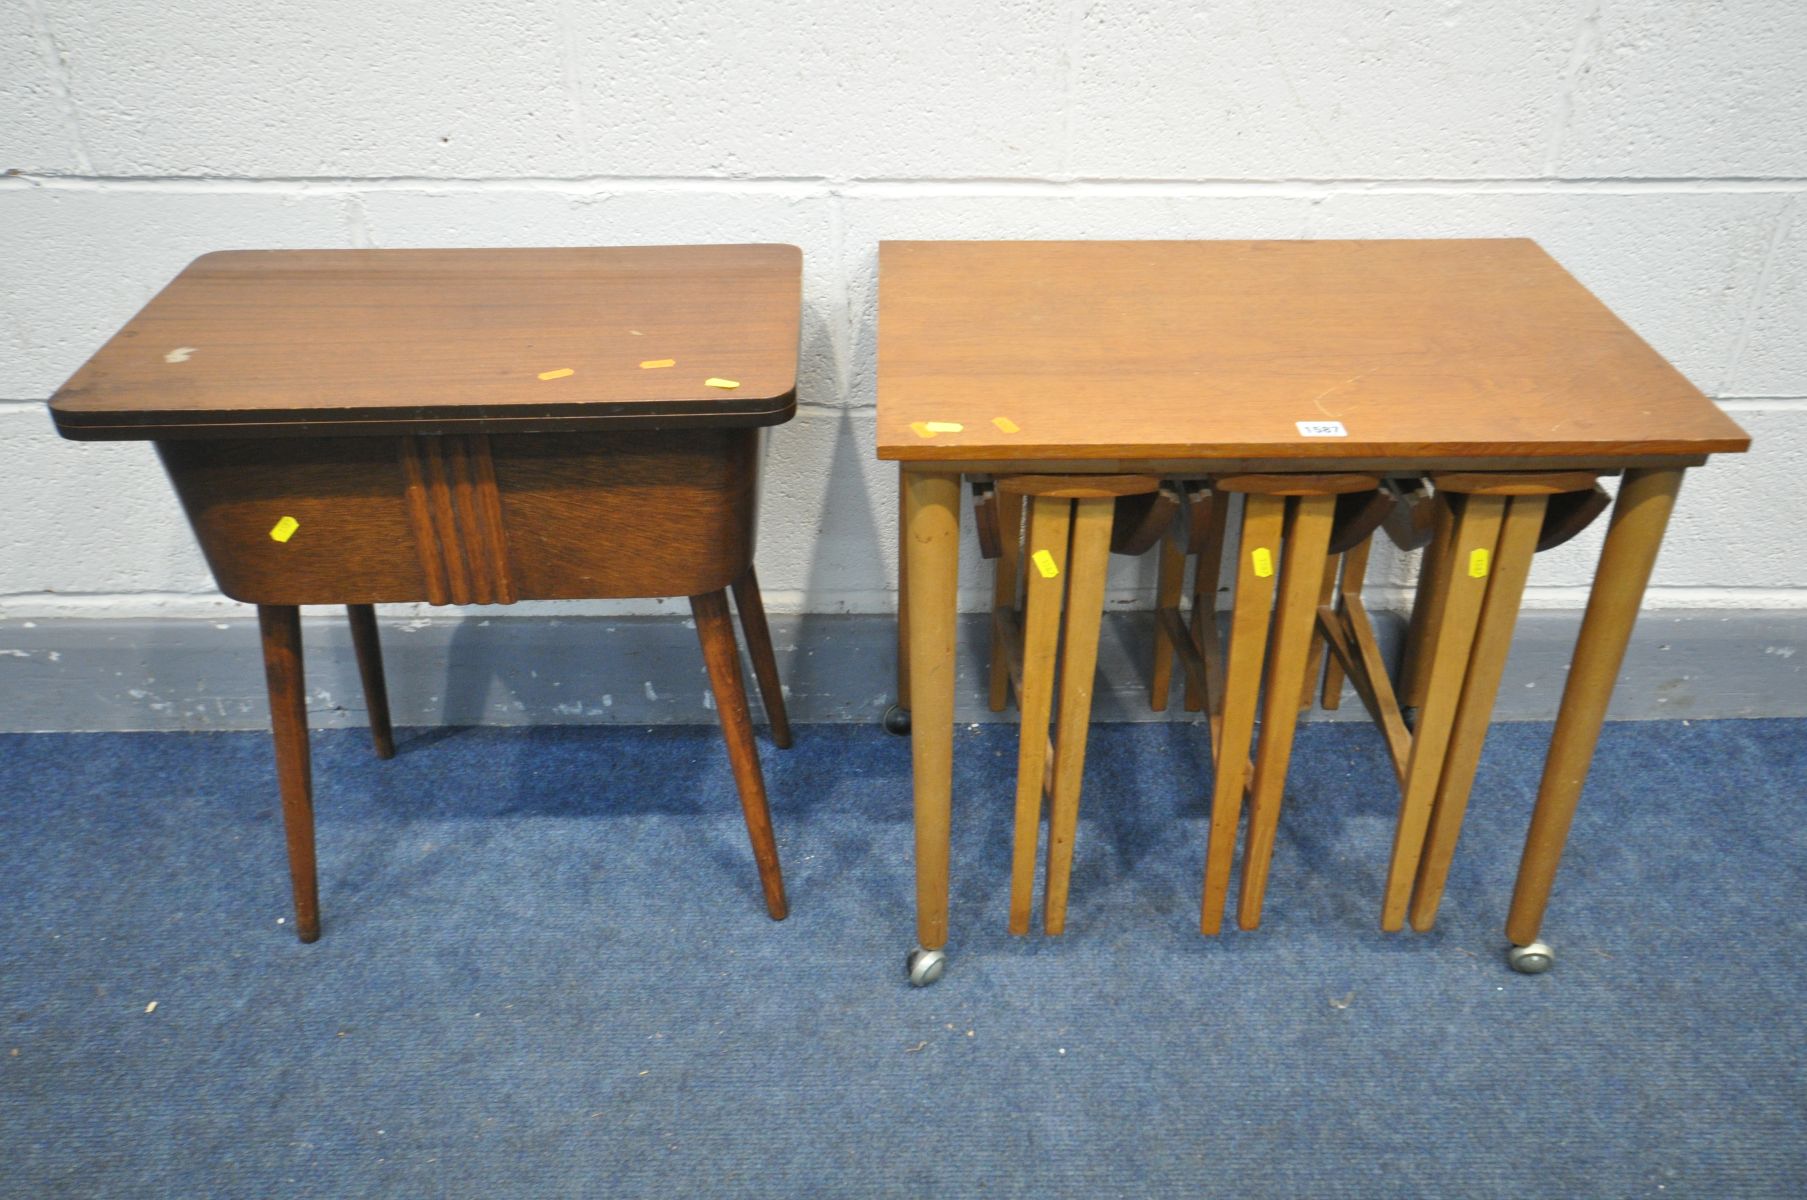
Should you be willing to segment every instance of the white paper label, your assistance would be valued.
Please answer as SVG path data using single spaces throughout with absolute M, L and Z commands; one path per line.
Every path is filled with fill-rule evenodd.
M 1298 421 L 1296 426 L 1300 435 L 1307 437 L 1347 437 L 1347 432 L 1341 421 Z

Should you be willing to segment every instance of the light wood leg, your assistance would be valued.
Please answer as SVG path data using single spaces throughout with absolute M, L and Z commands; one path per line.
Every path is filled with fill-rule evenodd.
M 1307 673 L 1337 497 L 1333 496 L 1296 497 L 1286 532 L 1279 599 L 1268 656 L 1266 688 L 1242 868 L 1238 920 L 1244 930 L 1257 929 L 1276 835 L 1293 738 L 1300 709 L 1298 698 L 1310 680 Z
M 272 723 L 272 733 L 291 877 L 297 937 L 306 944 L 318 940 L 320 932 L 311 773 L 299 610 L 296 606 L 259 605 L 258 614 Z
M 908 528 L 906 514 L 908 499 L 908 475 L 900 464 L 899 471 L 899 501 L 898 512 L 899 534 L 898 562 L 897 679 L 896 707 L 907 714 L 911 708 L 911 670 L 908 567 Z
M 1440 577 L 1432 582 L 1441 595 L 1438 615 L 1420 661 L 1425 686 L 1402 789 L 1403 794 L 1382 907 L 1382 928 L 1390 932 L 1402 929 L 1458 701 L 1486 586 L 1486 577 L 1471 570 L 1477 553 L 1491 559 L 1496 548 L 1504 503 L 1503 497 L 1488 495 L 1465 496 L 1444 553 L 1439 557 Z
M 1176 532 L 1170 531 L 1162 537 L 1159 547 L 1159 567 L 1156 602 L 1157 609 L 1177 608 L 1184 587 L 1185 549 Z M 1168 706 L 1173 664 L 1177 652 L 1165 626 L 1158 619 L 1155 623 L 1153 654 L 1150 681 L 1150 703 L 1152 711 L 1165 712 Z
M 769 915 L 775 920 L 783 920 L 789 914 L 741 670 L 739 652 L 725 590 L 690 597 L 690 602 L 745 820 Z
M 1194 639 L 1202 645 L 1207 644 L 1206 638 L 1217 639 L 1216 600 L 1228 527 L 1230 497 L 1221 493 L 1211 495 L 1210 501 L 1212 505 L 1205 543 L 1201 548 L 1194 565 L 1193 602 L 1190 619 Z M 1185 709 L 1190 712 L 1202 711 L 1208 701 L 1189 675 L 1185 691 Z
M 918 942 L 924 949 L 942 949 L 947 939 L 948 875 L 951 803 L 960 481 L 958 472 L 907 471 L 904 475 L 905 560 L 908 564 L 908 660 L 912 706 L 912 742 Z
M 1309 711 L 1316 697 L 1317 686 L 1324 668 L 1325 642 L 1314 621 L 1298 705 L 1301 712 Z M 1322 566 L 1321 582 L 1317 598 L 1317 607 L 1332 606 L 1336 596 L 1339 571 L 1343 560 L 1342 555 L 1327 555 Z
M 754 567 L 749 566 L 746 572 L 732 584 L 735 607 L 738 612 L 774 744 L 781 749 L 791 748 L 793 741 L 773 644 Z
M 347 605 L 347 612 L 364 694 L 373 744 L 379 758 L 392 759 L 395 753 L 378 628 L 373 605 Z
M 1446 497 L 1437 496 L 1430 502 L 1435 504 L 1433 534 L 1422 555 L 1419 578 L 1409 621 L 1400 672 L 1399 698 L 1402 708 L 1413 709 L 1422 706 L 1428 681 L 1428 659 L 1442 614 L 1446 573 L 1444 565 L 1453 528 L 1453 516 Z
M 1022 689 L 1019 699 L 1020 721 L 1009 918 L 1009 932 L 1021 936 L 1029 931 L 1033 900 L 1034 871 L 1048 764 L 1048 731 L 1055 683 L 1062 600 L 1069 573 L 1068 555 L 1072 502 L 1066 498 L 1035 497 L 1030 505 L 1028 547 L 1031 555 L 1044 551 L 1052 558 L 1057 574 L 1048 577 L 1032 564 L 1026 572 L 1025 609 L 1023 622 Z
M 999 489 L 994 492 L 1000 544 L 993 589 L 993 611 L 1014 609 L 1017 602 L 1017 579 L 1022 546 L 1022 516 L 1025 498 L 1020 494 Z M 1001 643 L 994 623 L 991 648 L 989 706 L 992 712 L 1001 712 L 1007 708 L 1010 700 L 1010 664 L 1008 652 Z
M 1250 494 L 1245 500 L 1231 619 L 1220 732 L 1213 747 L 1214 773 L 1212 806 L 1200 925 L 1202 934 L 1215 935 L 1221 930 L 1249 766 L 1248 756 L 1257 706 L 1285 512 L 1284 497 Z M 1220 504 L 1226 499 L 1221 493 L 1213 498 Z
M 1082 783 L 1109 558 L 1114 499 L 1105 497 L 1076 500 L 1064 625 L 1059 700 L 1044 903 L 1044 933 L 1059 935 L 1064 929 Z
M 1415 884 L 1409 920 L 1415 930 L 1426 931 L 1434 924 L 1493 710 L 1546 509 L 1547 497 L 1535 495 L 1510 498 L 1485 588 L 1485 594 Z
M 1403 719 L 1392 683 L 1359 591 L 1344 591 L 1340 600 L 1340 612 L 1320 611 L 1320 623 L 1333 631 L 1341 648 L 1340 663 L 1369 715 L 1385 739 L 1396 778 L 1402 785 L 1410 757 L 1411 735 Z
M 1341 579 L 1336 592 L 1335 607 L 1337 612 L 1347 614 L 1347 601 L 1343 598 L 1352 594 L 1358 601 L 1365 581 L 1365 574 L 1373 540 L 1371 536 L 1345 553 Z M 1326 665 L 1320 704 L 1327 711 L 1336 711 L 1339 707 L 1346 677 L 1340 660 L 1332 655 Z
M 1522 946 L 1537 940 L 1561 855 L 1635 621 L 1683 475 L 1680 469 L 1628 470 L 1621 484 L 1570 669 L 1527 838 L 1506 927 L 1511 942 Z

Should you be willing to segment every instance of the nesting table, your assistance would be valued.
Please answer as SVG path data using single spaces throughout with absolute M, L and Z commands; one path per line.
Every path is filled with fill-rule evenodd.
M 957 557 L 962 476 L 989 474 L 999 490 L 1070 502 L 1048 546 L 1037 545 L 1033 519 L 1025 555 L 1046 551 L 1045 574 L 1070 571 L 1058 752 L 1050 747 L 1050 903 L 1059 851 L 1074 835 L 1094 658 L 1073 645 L 1096 637 L 1102 566 L 1108 536 L 1110 497 L 1149 487 L 1152 480 L 1214 480 L 1249 494 L 1263 531 L 1245 534 L 1237 574 L 1273 586 L 1283 532 L 1303 548 L 1293 588 L 1281 573 L 1275 657 L 1286 668 L 1266 678 L 1276 716 L 1298 696 L 1319 588 L 1330 500 L 1352 477 L 1443 477 L 1444 490 L 1472 494 L 1468 533 L 1512 558 L 1467 557 L 1476 589 L 1459 602 L 1467 633 L 1436 633 L 1464 663 L 1428 668 L 1442 707 L 1433 725 L 1453 722 L 1489 567 L 1522 586 L 1526 535 L 1500 540 L 1512 496 L 1545 494 L 1581 476 L 1623 474 L 1536 800 L 1505 932 L 1516 948 L 1536 944 L 1564 843 L 1628 640 L 1685 469 L 1749 445 L 1741 430 L 1534 242 L 1522 239 L 1286 242 L 888 242 L 880 247 L 877 454 L 901 469 L 900 699 L 913 737 L 917 945 L 908 958 L 913 983 L 932 982 L 944 968 L 947 938 Z M 1398 928 L 1410 889 L 1439 777 L 1452 759 L 1445 727 L 1410 766 L 1382 925 Z M 1212 932 L 1213 888 L 1223 886 L 1248 770 L 1239 750 L 1220 753 L 1202 927 Z M 1250 736 L 1258 675 L 1227 696 L 1221 722 Z M 1502 662 L 1509 621 L 1489 627 L 1489 666 Z M 1026 727 L 1022 763 L 1043 761 L 1042 733 Z M 1019 801 L 1039 820 L 1040 789 L 1019 785 Z M 1290 475 L 1316 481 L 1288 489 Z
M 801 252 L 785 245 L 614 248 L 220 252 L 196 259 L 84 365 L 50 401 L 57 429 L 68 439 L 154 441 L 222 592 L 258 607 L 300 940 L 320 936 L 298 605 L 348 605 L 378 753 L 393 753 L 374 614 L 375 603 L 490 604 L 573 598 L 690 597 L 770 916 L 782 920 L 787 909 L 726 593 L 733 591 L 777 744 L 790 736 L 752 559 L 762 431 L 794 414 L 800 311 Z

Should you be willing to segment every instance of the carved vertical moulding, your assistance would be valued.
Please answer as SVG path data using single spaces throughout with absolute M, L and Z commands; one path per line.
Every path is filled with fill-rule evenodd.
M 406 481 L 409 517 L 431 604 L 514 603 L 517 597 L 509 575 L 507 545 L 488 435 L 403 436 L 400 440 L 400 458 Z

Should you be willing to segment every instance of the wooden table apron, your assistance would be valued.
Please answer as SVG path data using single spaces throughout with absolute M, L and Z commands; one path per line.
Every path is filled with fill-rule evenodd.
M 256 604 L 507 603 L 523 600 L 700 595 L 726 588 L 752 564 L 760 437 L 756 427 L 695 430 L 375 436 L 159 441 L 157 447 L 220 588 L 231 598 Z M 271 538 L 272 528 L 285 516 L 298 524 L 286 542 Z
M 969 463 L 941 460 L 900 462 L 900 570 L 907 617 L 900 627 L 899 700 L 911 713 L 918 941 L 924 949 L 937 950 L 947 943 L 960 486 L 966 473 L 1088 474 L 1125 472 L 1199 478 L 1243 470 L 1318 472 L 1326 467 L 1321 459 L 1232 463 L 1222 461 Z M 1360 462 L 1349 467 L 1381 475 L 1411 475 L 1434 469 L 1582 469 L 1624 472 L 1569 671 L 1520 865 L 1505 932 L 1516 945 L 1536 942 L 1562 852 L 1625 651 L 1685 468 L 1702 464 L 1702 456 L 1639 457 L 1603 463 L 1534 459 Z

